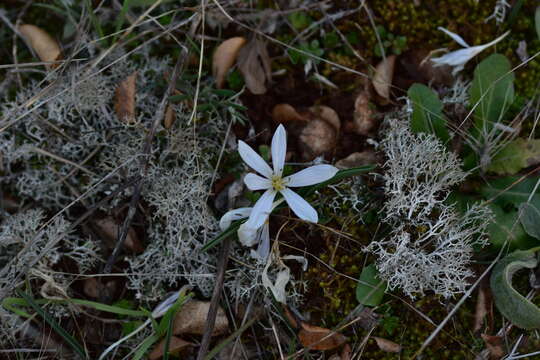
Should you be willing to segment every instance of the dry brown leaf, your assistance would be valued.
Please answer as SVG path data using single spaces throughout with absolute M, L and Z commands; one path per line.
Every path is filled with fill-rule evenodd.
M 310 160 L 334 149 L 337 143 L 340 126 L 340 121 L 336 112 L 332 109 L 326 106 L 314 106 L 309 109 L 312 114 L 312 120 L 308 122 L 306 126 L 301 131 L 299 137 L 299 144 L 302 151 L 302 157 L 306 160 Z
M 303 115 L 296 111 L 294 107 L 288 104 L 283 103 L 281 104 L 276 104 L 272 110 L 272 118 L 275 123 L 282 124 L 292 122 L 297 122 L 304 123 L 309 121 L 309 117 Z
M 164 126 L 166 129 L 170 129 L 173 125 L 176 119 L 176 116 L 175 111 L 172 105 L 168 104 L 166 108 L 164 119 Z
M 35 25 L 27 24 L 23 24 L 18 27 L 19 32 L 21 33 L 40 59 L 41 61 L 50 62 L 61 59 L 61 49 L 57 41 L 53 38 L 45 31 Z M 50 64 L 45 67 L 51 69 L 57 67 L 59 64 Z
M 336 162 L 335 166 L 339 169 L 348 169 L 368 165 L 376 164 L 378 161 L 377 157 L 374 151 L 368 150 L 361 152 L 356 152 L 351 154 L 345 158 L 340 160 Z
M 402 349 L 401 345 L 398 344 L 389 340 L 383 338 L 372 336 L 372 337 L 376 342 L 380 350 L 387 352 L 395 353 L 399 353 Z
M 349 344 L 345 344 L 341 352 L 340 359 L 341 360 L 351 360 L 352 358 L 352 350 Z
M 177 355 L 184 350 L 194 345 L 193 343 L 184 340 L 176 336 L 171 336 L 168 351 L 171 354 Z M 165 339 L 161 340 L 154 348 L 152 352 L 148 356 L 148 360 L 155 360 L 159 359 L 164 355 L 165 351 Z
M 367 93 L 363 91 L 356 97 L 353 118 L 354 130 L 358 135 L 368 136 L 372 130 L 373 131 L 376 126 L 378 122 L 374 115 L 374 111 L 371 107 L 369 103 L 370 98 Z
M 121 82 L 116 89 L 115 94 L 115 101 L 114 105 L 115 111 L 119 120 L 128 124 L 134 123 L 136 119 L 135 108 L 136 82 L 137 76 L 137 72 L 134 72 Z
M 192 300 L 182 306 L 182 307 L 175 317 L 173 328 L 173 334 L 177 335 L 184 334 L 190 334 L 203 335 L 208 313 L 210 306 L 210 302 L 205 302 L 197 300 Z M 225 313 L 221 307 L 218 310 L 213 331 L 211 336 L 217 336 L 228 332 L 228 320 Z
M 345 336 L 341 334 L 336 332 L 332 332 L 331 330 L 307 324 L 308 323 L 301 323 L 302 328 L 298 334 L 299 339 L 301 343 L 304 347 L 308 347 L 314 350 L 321 350 L 321 351 L 333 349 L 343 344 L 346 340 Z
M 115 219 L 111 217 L 107 217 L 102 219 L 96 220 L 94 222 L 95 228 L 98 233 L 103 239 L 106 245 L 110 248 L 114 248 L 120 234 L 121 229 L 121 225 L 117 223 Z M 123 247 L 135 253 L 139 253 L 145 250 L 144 249 L 134 229 L 130 228 L 125 239 Z
M 493 336 L 485 334 L 481 334 L 482 339 L 483 339 L 490 354 L 490 359 L 498 359 L 502 358 L 505 354 L 505 352 L 503 346 L 503 341 L 502 337 L 498 336 Z
M 482 328 L 484 324 L 484 320 L 488 313 L 488 301 L 485 287 L 480 287 L 478 293 L 475 312 L 474 327 L 473 329 L 474 333 L 478 333 Z
M 372 82 L 377 94 L 384 98 L 388 100 L 390 97 L 390 89 L 392 82 L 394 71 L 396 56 L 395 55 L 391 55 L 381 61 L 376 67 L 374 76 Z
M 338 114 L 331 108 L 327 106 L 323 105 L 316 105 L 309 108 L 310 111 L 317 117 L 325 121 L 334 127 L 336 132 L 340 132 L 341 124 Z
M 254 37 L 246 46 L 241 49 L 238 55 L 238 67 L 244 78 L 246 86 L 252 93 L 257 95 L 264 94 L 267 90 L 266 86 L 271 80 L 271 72 L 270 59 L 264 42 Z
M 222 42 L 217 48 L 214 53 L 212 63 L 212 70 L 216 83 L 216 88 L 222 88 L 224 84 L 227 73 L 237 59 L 239 51 L 246 44 L 246 39 L 242 37 L 233 37 Z

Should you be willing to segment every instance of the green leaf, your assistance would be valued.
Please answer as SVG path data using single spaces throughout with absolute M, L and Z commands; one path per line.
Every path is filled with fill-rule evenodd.
M 379 278 L 377 269 L 373 263 L 369 265 L 364 267 L 359 278 L 360 282 L 358 282 L 356 290 L 356 297 L 359 302 L 364 305 L 369 306 L 376 306 L 380 304 L 382 300 L 387 286 L 385 281 L 383 281 Z
M 54 330 L 58 335 L 62 337 L 67 344 L 83 359 L 89 359 L 84 349 L 75 338 L 71 335 L 56 322 L 53 317 L 43 310 L 34 300 L 31 296 L 21 290 L 17 289 L 17 293 L 44 319 Z
M 510 249 L 528 249 L 532 246 L 536 246 L 536 242 L 529 237 L 523 228 L 519 220 L 519 215 L 517 210 L 506 212 L 500 207 L 494 204 L 490 204 L 490 208 L 495 216 L 495 219 L 487 228 L 489 235 L 490 242 L 495 249 L 499 249 L 507 242 Z
M 531 196 L 531 194 L 534 190 L 540 177 L 531 177 L 523 179 L 517 176 L 509 176 L 491 181 L 480 190 L 481 194 L 488 200 L 492 200 L 496 204 L 502 207 L 512 206 L 517 210 L 522 202 L 530 202 L 540 209 L 540 193 L 538 188 L 535 194 Z M 529 197 L 532 199 L 529 201 Z
M 364 166 L 341 170 L 337 172 L 337 174 L 332 178 L 324 182 L 300 189 L 297 193 L 303 197 L 308 196 L 312 194 L 316 191 L 327 186 L 338 182 L 346 178 L 363 174 L 370 171 L 375 169 L 377 167 L 374 165 L 366 165 Z
M 540 328 L 540 309 L 514 289 L 512 285 L 512 277 L 518 271 L 525 268 L 532 269 L 536 267 L 538 263 L 535 252 L 540 248 L 536 248 L 525 251 L 517 251 L 512 253 L 497 263 L 492 273 L 490 281 L 495 303 L 499 311 L 510 321 L 518 327 L 525 329 L 535 329 Z
M 416 83 L 411 86 L 408 91 L 408 96 L 412 102 L 413 106 L 413 110 L 411 122 L 411 128 L 413 132 L 418 133 L 423 132 L 436 135 L 444 144 L 449 144 L 450 136 L 446 127 L 446 119 L 443 114 L 443 104 L 439 99 L 436 93 L 425 85 Z
M 536 9 L 535 14 L 535 26 L 537 35 L 540 40 L 540 7 L 539 5 Z
M 530 203 L 521 203 L 519 210 L 519 217 L 522 225 L 526 232 L 531 236 L 535 238 L 540 240 L 540 209 L 532 204 Z
M 537 163 L 540 156 L 540 139 L 531 139 L 517 138 L 509 143 L 493 157 L 490 165 L 487 170 L 500 175 L 513 175 L 525 168 Z
M 234 221 L 229 228 L 222 232 L 215 238 L 206 244 L 205 244 L 201 250 L 203 252 L 205 252 L 222 242 L 225 239 L 230 236 L 234 236 L 236 233 L 238 229 L 243 222 L 244 221 Z
M 312 23 L 313 23 L 313 19 L 307 14 L 304 12 L 294 12 L 288 16 L 288 20 L 290 21 L 292 26 L 297 30 L 302 30 L 307 27 Z
M 504 55 L 498 54 L 492 54 L 481 62 L 475 69 L 474 73 L 474 77 L 470 91 L 470 104 L 474 107 L 475 125 L 477 130 L 482 134 L 489 133 L 492 129 L 495 123 L 501 123 L 505 113 L 514 100 L 514 80 L 515 76 L 511 70 L 511 65 L 508 59 Z

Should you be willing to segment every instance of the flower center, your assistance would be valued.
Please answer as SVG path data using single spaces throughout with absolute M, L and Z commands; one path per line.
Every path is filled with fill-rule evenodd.
M 277 175 L 273 175 L 271 179 L 271 183 L 274 190 L 279 191 L 283 190 L 285 188 L 285 184 L 283 179 L 281 176 Z

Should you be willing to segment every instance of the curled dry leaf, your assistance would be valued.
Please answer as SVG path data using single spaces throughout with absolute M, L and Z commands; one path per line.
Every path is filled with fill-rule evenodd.
M 392 83 L 393 77 L 396 58 L 396 55 L 391 55 L 385 58 L 377 65 L 375 70 L 375 74 L 372 81 L 374 88 L 378 95 L 387 100 L 390 98 L 390 88 Z
M 168 104 L 166 108 L 164 119 L 164 126 L 166 129 L 170 129 L 173 125 L 176 119 L 176 116 L 175 111 L 172 105 L 170 104 Z
M 304 347 L 308 347 L 314 350 L 321 350 L 321 351 L 333 349 L 343 344 L 346 340 L 345 336 L 341 334 L 336 332 L 332 332 L 331 330 L 307 324 L 308 323 L 301 323 L 302 328 L 298 334 L 299 339 L 301 343 Z
M 374 151 L 371 150 L 367 150 L 362 152 L 356 152 L 351 154 L 345 158 L 340 160 L 336 162 L 335 166 L 339 169 L 348 169 L 362 166 L 367 165 L 377 164 L 378 159 Z
M 28 24 L 23 24 L 18 27 L 19 32 L 21 33 L 40 59 L 45 62 L 52 62 L 61 59 L 61 50 L 58 42 L 42 29 L 34 25 Z M 58 64 L 48 64 L 45 68 L 52 69 L 58 66 Z
M 210 302 L 205 302 L 197 300 L 192 300 L 182 306 L 182 307 L 175 317 L 173 328 L 173 334 L 177 335 L 184 334 L 188 334 L 203 335 L 206 322 L 210 306 Z M 228 332 L 228 320 L 225 313 L 221 307 L 218 310 L 213 331 L 211 336 L 217 336 Z
M 109 248 L 114 248 L 117 240 L 120 235 L 122 225 L 115 221 L 115 219 L 111 217 L 107 217 L 102 219 L 96 220 L 93 222 L 95 229 L 99 236 L 103 238 L 105 245 Z M 134 229 L 131 227 L 128 231 L 126 238 L 124 242 L 124 248 L 125 248 L 135 253 L 141 253 L 144 249 Z
M 380 350 L 387 352 L 395 353 L 399 353 L 402 349 L 401 345 L 398 344 L 389 340 L 382 338 L 373 336 L 372 338 L 375 340 Z
M 233 37 L 222 42 L 217 48 L 214 53 L 212 63 L 212 70 L 216 83 L 216 88 L 222 88 L 225 82 L 226 75 L 229 69 L 233 66 L 238 56 L 240 49 L 246 44 L 246 39 L 242 37 Z
M 116 89 L 115 94 L 115 101 L 114 105 L 115 111 L 119 120 L 128 124 L 134 123 L 136 118 L 135 109 L 136 82 L 137 76 L 137 72 L 134 72 L 121 82 Z
M 184 350 L 194 345 L 193 343 L 184 340 L 176 336 L 171 336 L 168 351 L 171 354 L 177 355 Z M 164 339 L 158 343 L 154 348 L 152 352 L 148 356 L 148 360 L 156 360 L 162 358 L 165 353 L 165 344 L 166 340 Z
M 482 339 L 483 339 L 490 354 L 490 358 L 493 359 L 498 359 L 502 358 L 505 354 L 503 341 L 502 337 L 498 336 L 493 336 L 485 334 L 481 334 Z
M 292 106 L 288 104 L 283 103 L 281 104 L 276 104 L 272 110 L 272 118 L 275 123 L 281 124 L 293 122 L 304 122 L 304 123 L 309 121 L 309 117 L 301 114 Z
M 264 42 L 254 37 L 246 46 L 241 49 L 238 55 L 238 67 L 244 78 L 246 86 L 252 93 L 257 95 L 264 94 L 267 90 L 266 86 L 271 80 L 271 72 L 270 59 Z
M 314 119 L 309 122 L 302 130 L 299 137 L 299 144 L 302 151 L 302 155 L 305 160 L 310 160 L 334 149 L 337 143 L 340 126 L 339 118 L 336 112 L 330 108 L 325 106 L 315 106 L 310 108 L 310 112 L 314 114 Z
M 354 130 L 357 134 L 365 136 L 369 135 L 374 129 L 378 123 L 374 115 L 374 111 L 371 107 L 369 101 L 370 100 L 367 92 L 363 91 L 356 97 L 353 118 Z

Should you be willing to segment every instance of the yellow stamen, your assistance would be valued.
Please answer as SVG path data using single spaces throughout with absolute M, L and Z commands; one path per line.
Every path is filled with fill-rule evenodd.
M 271 183 L 274 190 L 279 191 L 283 190 L 285 187 L 285 185 L 282 177 L 277 175 L 273 175 L 271 179 Z

